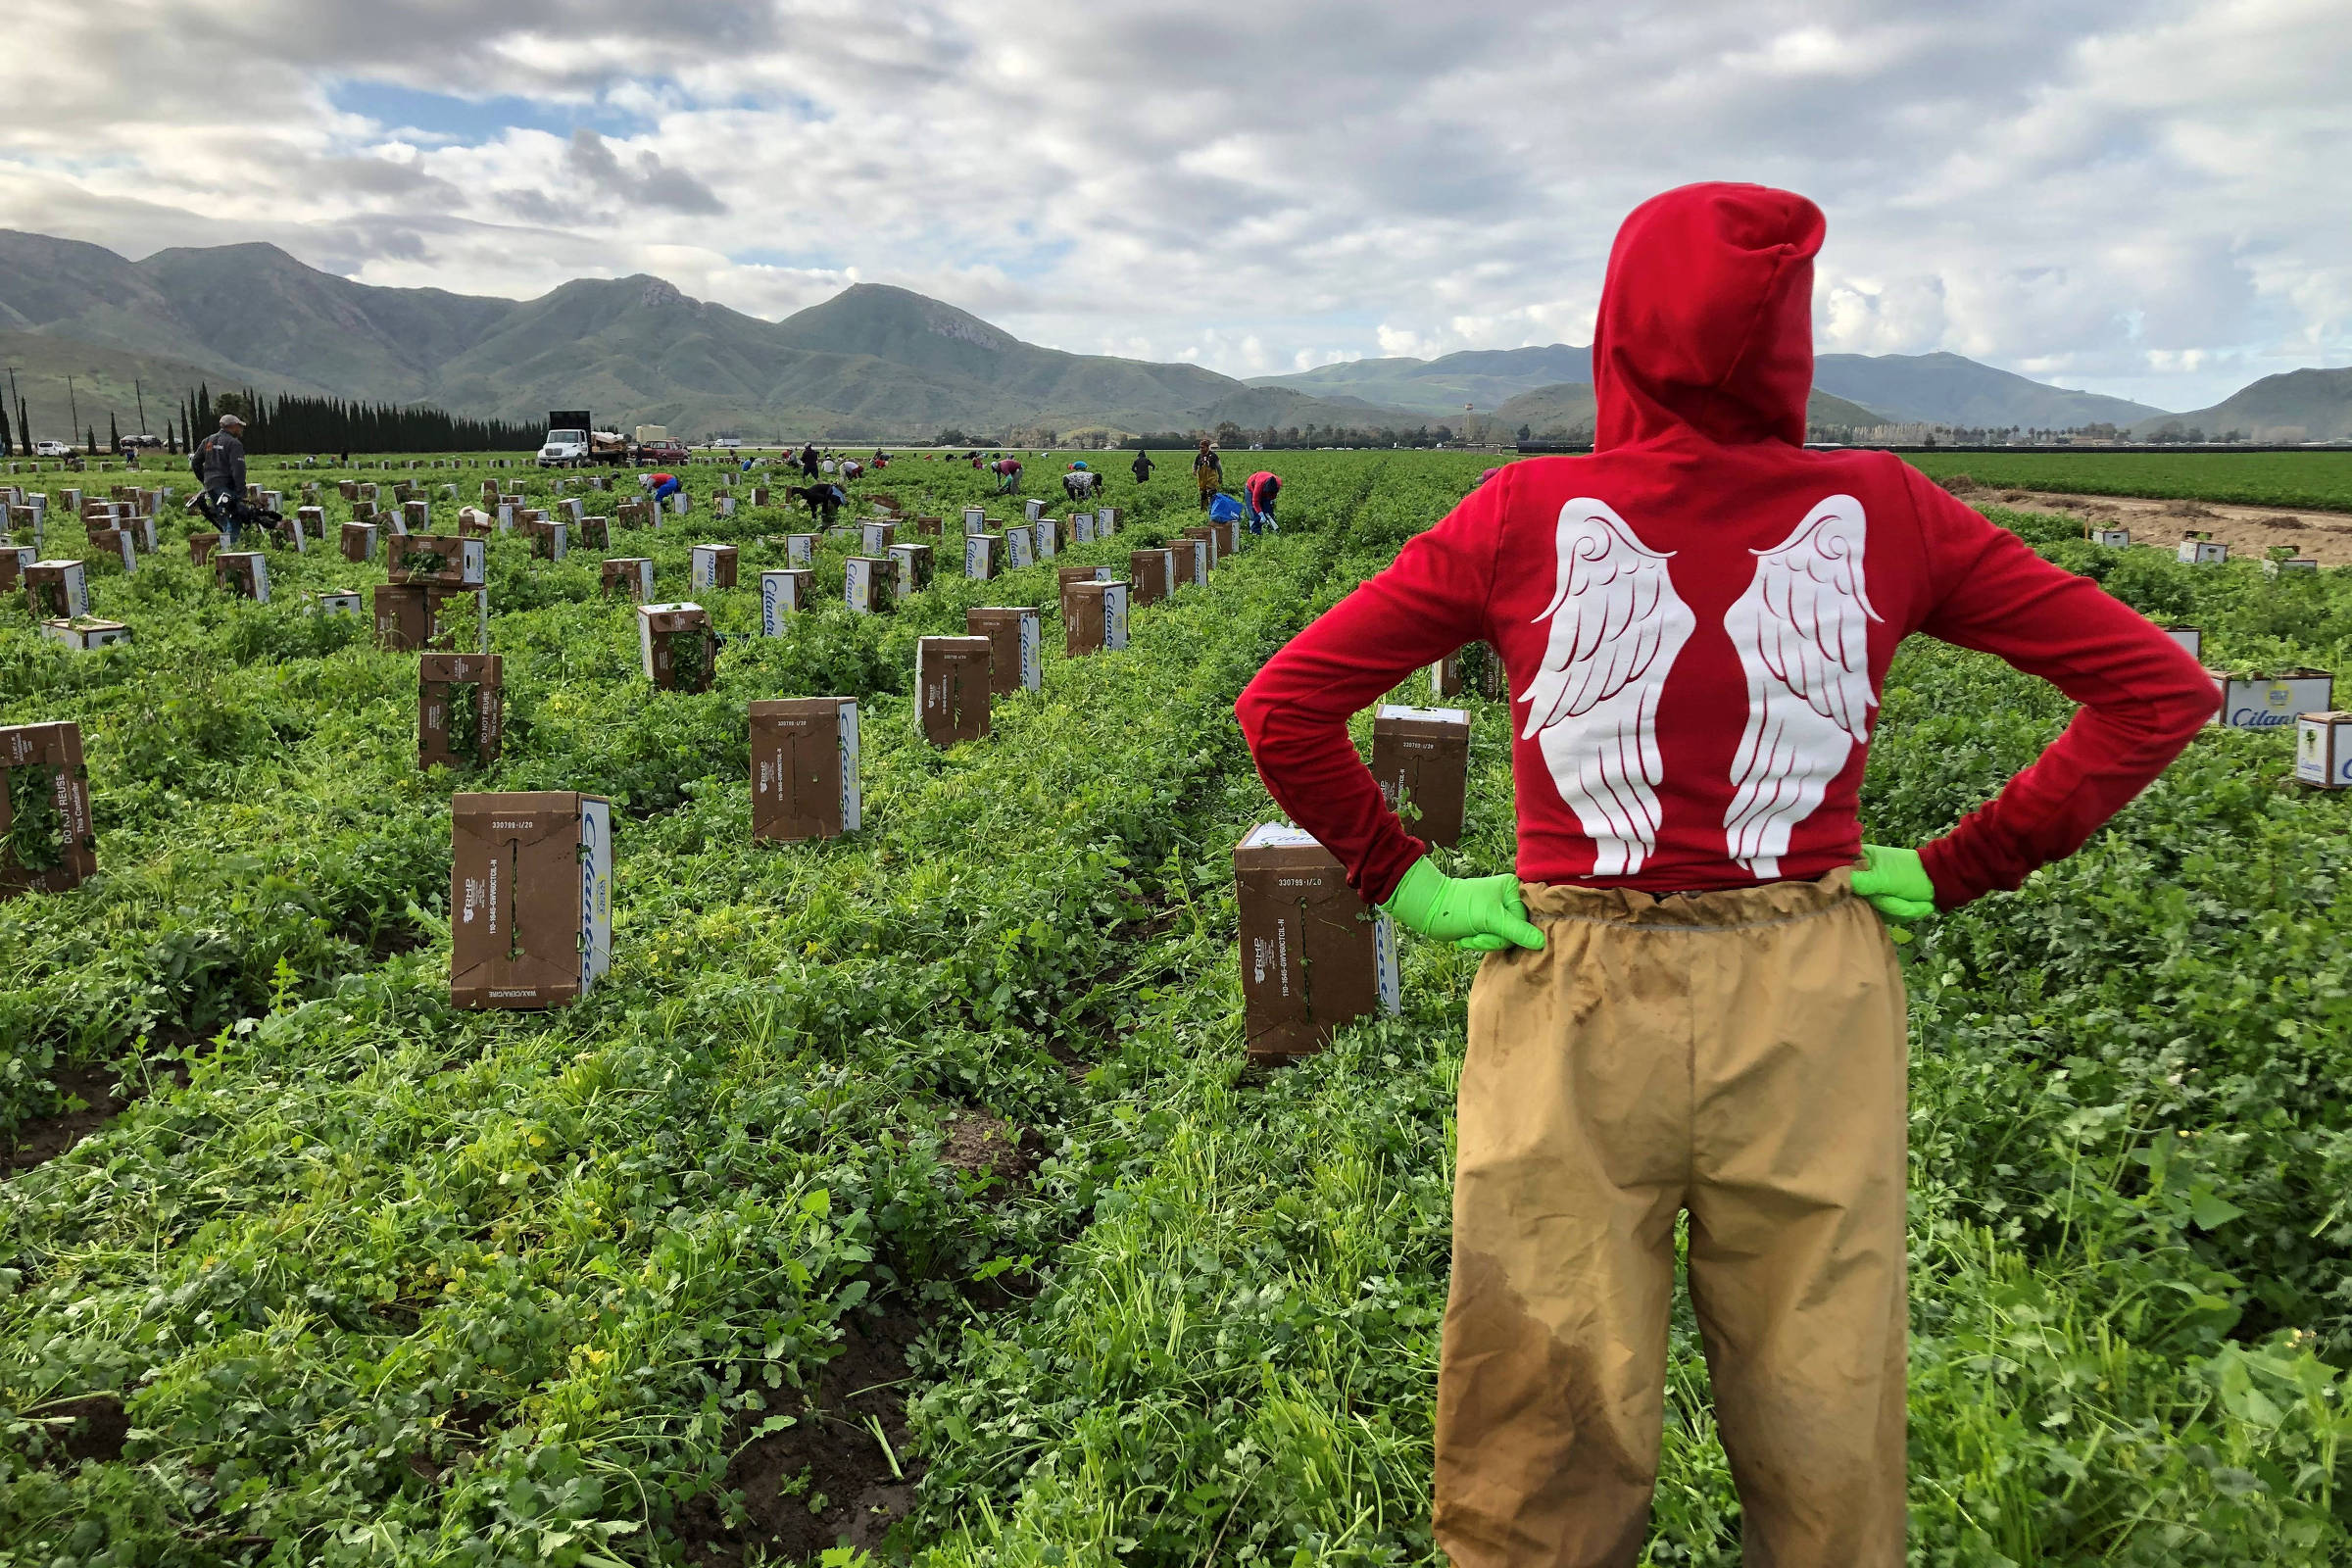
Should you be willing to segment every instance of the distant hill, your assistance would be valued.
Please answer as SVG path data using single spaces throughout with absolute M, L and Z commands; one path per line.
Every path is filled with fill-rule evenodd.
M 2067 428 L 2097 422 L 2127 425 L 2163 413 L 2146 405 L 2052 386 L 1948 353 L 1914 356 L 1825 354 L 1816 358 L 1815 390 L 1885 416 L 1875 422 L 1916 422 L 1980 427 Z M 1452 354 L 1434 361 L 1395 358 L 1354 361 L 1294 375 L 1253 378 L 1252 384 L 1287 387 L 1319 395 L 1345 392 L 1426 413 L 1459 415 L 1466 401 L 1514 428 L 1526 416 L 1506 412 L 1506 400 L 1562 384 L 1591 381 L 1591 349 L 1557 344 L 1546 347 Z M 1817 409 L 1814 423 L 1843 425 L 1846 416 L 1823 418 Z
M 1587 383 L 1567 383 L 1535 389 L 1507 401 L 1494 412 L 1494 423 L 1514 430 L 1524 424 L 1539 439 L 1572 440 L 1592 435 L 1596 413 L 1593 387 Z M 1881 413 L 1816 390 L 1809 398 L 1807 414 L 1810 427 L 1858 428 L 1890 422 Z
M 904 289 L 862 284 L 777 323 L 692 299 L 659 277 L 573 281 L 527 302 L 360 284 L 313 269 L 269 244 L 166 250 L 135 264 L 96 245 L 0 230 L 0 335 L 24 344 L 19 368 L 37 363 L 39 377 L 24 391 L 39 434 L 63 433 L 68 415 L 63 376 L 74 373 L 84 427 L 113 412 L 126 431 L 135 426 L 133 378 L 151 390 L 149 423 L 195 381 L 376 401 L 433 403 L 455 414 L 531 421 L 553 407 L 588 406 L 603 424 L 662 423 L 692 439 L 715 433 L 884 438 L 927 436 L 941 428 L 1186 430 L 1231 421 L 1252 428 L 1413 426 L 1421 415 L 1349 397 L 1329 401 L 1294 389 L 1255 387 L 1196 366 L 1075 355 L 1029 345 L 965 312 Z
M 1816 357 L 1815 387 L 1886 414 L 1895 421 L 1991 428 L 2066 428 L 2100 422 L 2128 425 L 2164 411 L 2127 400 L 2059 388 L 1952 354 L 1940 352 L 1918 356 L 1827 354 Z
M 1458 421 L 1468 403 L 1480 414 L 1499 416 L 1499 406 L 1514 396 L 1556 384 L 1591 380 L 1591 349 L 1557 344 L 1510 350 L 1457 352 L 1430 362 L 1408 358 L 1370 359 L 1326 366 L 1306 372 L 1250 378 L 1252 386 L 1283 388 L 1314 396 L 1346 395 L 1433 416 L 1451 416 Z
M 2147 418 L 2132 427 L 2132 434 L 2143 437 L 2196 430 L 2211 438 L 2236 431 L 2255 441 L 2282 443 L 2352 438 L 2352 368 L 2301 369 L 2261 378 L 2212 408 Z

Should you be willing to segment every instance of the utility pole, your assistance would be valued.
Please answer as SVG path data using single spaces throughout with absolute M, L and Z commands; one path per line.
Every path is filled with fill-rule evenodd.
M 147 426 L 143 403 L 143 389 L 139 380 L 134 376 L 134 397 L 137 403 L 140 423 L 139 432 L 143 437 L 147 432 Z
M 79 424 L 77 406 L 73 375 L 67 374 L 69 388 L 70 406 L 70 436 L 74 433 L 71 427 Z

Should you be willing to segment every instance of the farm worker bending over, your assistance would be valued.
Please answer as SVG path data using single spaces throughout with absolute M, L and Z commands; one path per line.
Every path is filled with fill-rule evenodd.
M 244 450 L 239 435 L 244 422 L 233 413 L 220 416 L 218 430 L 200 443 L 191 463 L 207 499 L 206 510 L 222 534 L 221 549 L 233 551 L 236 547 L 238 524 L 243 512 L 247 481 Z
M 992 466 L 999 477 L 998 494 L 1012 494 L 1016 489 L 1022 469 L 1022 464 L 1016 459 L 1005 457 L 998 460 Z
M 649 491 L 657 507 L 681 490 L 681 481 L 668 472 L 658 472 L 640 477 L 640 481 Z
M 1744 1561 L 1781 1568 L 1896 1568 L 1905 1561 L 1906 998 L 1886 925 L 1956 907 L 2073 851 L 2184 747 L 2217 707 L 2213 680 L 2146 619 L 1959 503 L 1890 453 L 1805 451 L 1813 267 L 1825 220 L 1805 198 L 1762 187 L 1709 183 L 1671 191 L 1635 210 L 1617 235 L 1596 322 L 1594 453 L 1514 462 L 1276 656 L 1241 696 L 1237 712 L 1272 796 L 1344 862 L 1351 886 L 1410 929 L 1488 954 L 1471 993 L 1461 1080 L 1450 1283 L 1436 1406 L 1435 1536 L 1458 1568 L 1632 1564 L 1641 1550 L 1658 1459 L 1678 1212 L 1689 1212 L 1689 1277 L 1741 1509 Z M 1898 642 L 1915 631 L 1998 656 L 2082 704 L 2066 732 L 1993 800 L 1919 849 L 1863 845 L 1856 802 L 1881 685 Z M 1450 877 L 1405 830 L 1348 739 L 1348 718 L 1421 665 L 1478 639 L 1501 653 L 1510 692 L 1519 874 Z
M 1279 531 L 1275 521 L 1274 507 L 1282 486 L 1282 480 L 1272 472 L 1262 470 L 1249 476 L 1244 487 L 1244 498 L 1249 510 L 1249 526 L 1251 534 L 1267 531 Z
M 1135 480 L 1139 485 L 1148 483 L 1154 465 L 1151 461 L 1147 452 L 1139 448 L 1131 468 Z
M 1214 447 L 1208 439 L 1204 437 L 1200 440 L 1193 466 L 1199 491 L 1200 505 L 1204 512 L 1207 508 L 1211 497 L 1221 489 L 1222 481 L 1221 462 Z

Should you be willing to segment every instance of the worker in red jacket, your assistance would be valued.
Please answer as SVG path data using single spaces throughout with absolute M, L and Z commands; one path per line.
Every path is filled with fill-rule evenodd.
M 1719 183 L 1679 188 L 1635 210 L 1614 243 L 1592 349 L 1598 426 L 1593 454 L 1512 463 L 1275 657 L 1240 698 L 1238 714 L 1272 796 L 1344 862 L 1351 885 L 1409 928 L 1489 953 L 1471 993 L 1459 1101 L 1452 1264 L 1436 1411 L 1435 1531 L 1457 1568 L 1632 1564 L 1641 1549 L 1658 1459 L 1678 1215 L 1688 1212 L 1690 1283 L 1742 1513 L 1744 1560 L 1784 1568 L 1897 1568 L 1905 1556 L 1906 1014 L 1903 985 L 1885 924 L 1958 906 L 2071 852 L 2179 754 L 2216 708 L 2215 683 L 2162 631 L 1884 453 L 1804 451 L 1813 267 L 1825 220 L 1801 196 Z M 1895 646 L 1915 632 L 1998 656 L 2083 705 L 2064 734 L 1993 800 L 1919 849 L 1863 845 L 1856 810 L 1875 707 Z M 1508 675 L 1517 812 L 1517 875 L 1452 878 L 1407 833 L 1348 739 L 1348 719 L 1418 667 L 1478 639 L 1499 651 Z

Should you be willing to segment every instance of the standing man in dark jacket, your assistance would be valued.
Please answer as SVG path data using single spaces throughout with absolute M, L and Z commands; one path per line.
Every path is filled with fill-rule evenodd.
M 1154 466 L 1150 459 L 1147 451 L 1139 448 L 1131 468 L 1136 483 L 1140 485 L 1148 483 Z
M 245 454 L 239 435 L 244 421 L 232 413 L 220 416 L 218 430 L 199 445 L 193 466 L 207 499 L 207 509 L 221 531 L 223 550 L 233 550 L 237 542 L 237 524 L 243 509 L 247 483 Z

